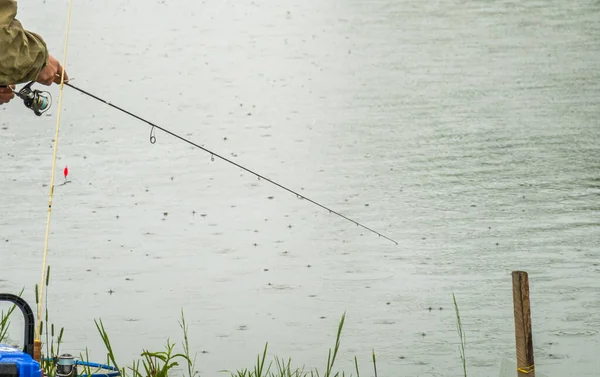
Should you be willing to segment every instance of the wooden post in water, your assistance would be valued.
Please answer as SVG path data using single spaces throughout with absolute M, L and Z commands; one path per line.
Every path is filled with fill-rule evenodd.
M 531 319 L 528 274 L 523 271 L 512 271 L 513 292 L 515 331 L 516 347 L 517 365 L 518 377 L 535 377 L 533 345 Z

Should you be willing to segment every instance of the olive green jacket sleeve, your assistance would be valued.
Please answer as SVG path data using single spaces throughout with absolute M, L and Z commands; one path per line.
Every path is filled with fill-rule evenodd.
M 48 51 L 45 42 L 39 35 L 25 30 L 19 21 L 15 19 L 17 12 L 17 4 L 15 0 L 0 0 L 0 86 L 5 85 L 22 83 L 35 80 L 48 60 Z

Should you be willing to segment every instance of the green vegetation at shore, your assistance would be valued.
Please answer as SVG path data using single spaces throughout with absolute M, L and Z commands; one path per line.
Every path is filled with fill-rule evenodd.
M 144 349 L 140 355 L 142 359 L 134 360 L 130 366 L 123 366 L 114 354 L 109 335 L 101 319 L 95 321 L 96 327 L 103 341 L 107 351 L 106 364 L 117 369 L 122 377 L 166 377 L 174 375 L 176 370 L 185 377 L 201 377 L 196 367 L 196 354 L 192 357 L 189 345 L 188 326 L 182 309 L 179 325 L 183 332 L 182 351 L 176 352 L 176 344 L 167 339 L 164 351 L 151 351 Z M 225 370 L 220 371 L 225 375 L 232 377 L 330 377 L 361 376 L 358 361 L 354 356 L 354 371 L 348 372 L 335 370 L 335 362 L 338 355 L 346 314 L 344 313 L 340 320 L 333 349 L 329 349 L 324 369 L 299 367 L 293 366 L 291 357 L 286 360 L 276 356 L 267 364 L 268 343 L 266 343 L 263 351 L 257 355 L 256 364 L 250 369 L 243 369 L 235 371 Z M 42 353 L 42 368 L 48 377 L 55 377 L 56 371 L 55 358 L 59 355 L 64 333 L 64 327 L 56 332 L 54 323 L 49 323 L 49 314 L 47 306 L 47 295 L 48 289 L 46 289 L 45 310 L 45 317 L 41 322 L 40 331 L 41 337 L 45 338 L 45 349 Z M 464 376 L 467 377 L 465 349 L 466 339 L 462 326 L 458 305 L 453 294 L 457 323 L 457 329 L 460 340 L 459 350 L 462 363 Z M 10 318 L 16 307 L 12 305 L 7 312 L 0 312 L 0 344 L 6 339 L 10 325 Z M 80 353 L 79 358 L 84 364 L 82 373 L 89 376 L 98 372 L 96 367 L 89 366 L 89 353 L 86 347 L 85 355 Z M 372 351 L 372 372 L 377 377 L 377 363 L 375 351 Z M 48 288 L 50 277 L 49 266 L 45 283 Z M 38 288 L 36 284 L 36 304 L 38 304 Z

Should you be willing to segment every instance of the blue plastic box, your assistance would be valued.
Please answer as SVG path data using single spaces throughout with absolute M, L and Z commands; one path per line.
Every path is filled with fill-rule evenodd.
M 28 354 L 19 349 L 4 344 L 0 344 L 0 377 L 42 377 L 42 371 L 39 363 Z

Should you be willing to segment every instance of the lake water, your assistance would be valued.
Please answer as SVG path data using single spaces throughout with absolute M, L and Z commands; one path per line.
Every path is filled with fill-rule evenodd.
M 371 374 L 371 350 L 376 350 L 379 375 L 449 376 L 462 374 L 452 296 L 455 292 L 465 332 L 468 374 L 497 376 L 502 358 L 515 359 L 511 270 L 526 270 L 530 277 L 536 369 L 550 376 L 593 376 L 600 367 L 600 104 L 600 3 L 596 1 L 557 1 L 501 2 L 353 0 L 308 1 L 79 1 L 74 3 L 67 64 L 72 83 L 207 147 L 397 240 L 398 246 L 237 168 L 156 130 L 156 144 L 149 143 L 150 127 L 67 87 L 64 92 L 48 259 L 52 269 L 47 301 L 52 322 L 66 328 L 64 350 L 78 355 L 88 346 L 94 361 L 105 361 L 104 348 L 93 321 L 101 317 L 123 365 L 147 348 L 161 350 L 168 336 L 179 344 L 182 339 L 178 321 L 183 307 L 202 375 L 219 375 L 218 370 L 250 367 L 268 340 L 270 354 L 293 358 L 293 363 L 324 368 L 342 313 L 347 312 L 338 365 L 351 373 L 356 355 L 364 375 Z M 17 101 L 0 108 L 0 291 L 24 293 L 33 306 L 33 289 L 41 277 L 58 89 L 52 86 L 53 109 L 39 119 Z M 43 3 L 20 2 L 19 17 L 27 27 L 44 35 L 54 55 L 62 58 L 68 2 L 48 0 Z M 63 167 L 69 166 L 71 183 L 61 186 Z

